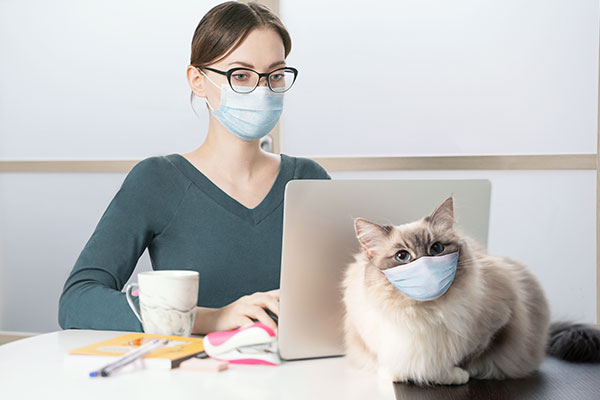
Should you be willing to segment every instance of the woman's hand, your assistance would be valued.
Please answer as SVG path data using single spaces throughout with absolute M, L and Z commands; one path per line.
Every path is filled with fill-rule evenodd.
M 256 320 L 276 330 L 277 326 L 271 317 L 265 312 L 264 308 L 270 309 L 275 315 L 279 316 L 279 289 L 266 292 L 258 292 L 242 297 L 228 305 L 222 308 L 216 322 L 216 330 L 228 330 L 237 328 L 245 325 L 250 324 Z
M 224 307 L 216 309 L 197 307 L 193 333 L 196 334 L 204 334 L 216 331 L 224 331 L 238 328 L 245 325 L 250 324 L 256 320 L 270 327 L 276 332 L 277 330 L 277 325 L 264 309 L 267 308 L 279 317 L 279 289 L 266 292 L 258 292 L 244 296 Z

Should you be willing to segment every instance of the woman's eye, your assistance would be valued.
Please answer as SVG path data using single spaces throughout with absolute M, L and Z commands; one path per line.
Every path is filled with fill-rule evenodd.
M 411 257 L 410 253 L 405 250 L 400 250 L 402 251 L 397 252 L 395 256 L 395 259 L 400 262 L 406 263 L 407 262 L 411 259 Z
M 232 75 L 232 78 L 237 81 L 244 81 L 248 79 L 248 74 L 242 73 L 237 73 Z
M 283 74 L 274 74 L 273 76 L 272 74 L 270 79 L 273 81 L 277 81 L 282 79 L 283 78 Z
M 438 242 L 436 242 L 431 246 L 430 250 L 430 254 L 433 256 L 437 255 L 443 252 L 445 246 Z

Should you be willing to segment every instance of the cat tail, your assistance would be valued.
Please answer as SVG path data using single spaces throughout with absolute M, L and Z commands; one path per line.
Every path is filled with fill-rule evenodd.
M 550 326 L 547 353 L 550 355 L 560 359 L 572 362 L 586 362 L 595 363 L 600 362 L 600 326 L 589 324 L 583 324 L 568 322 L 553 322 Z

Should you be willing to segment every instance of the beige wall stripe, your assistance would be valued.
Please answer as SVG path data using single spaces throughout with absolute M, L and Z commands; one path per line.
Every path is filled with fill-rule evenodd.
M 416 157 L 308 157 L 316 161 L 329 171 L 365 171 L 394 170 L 596 170 L 598 162 L 598 154 L 577 154 L 575 155 L 524 155 L 502 156 L 438 156 Z M 116 172 L 127 173 L 139 160 L 18 160 L 8 161 L 0 161 L 0 172 Z
M 596 169 L 596 154 L 580 154 L 578 155 L 533 155 L 495 156 L 435 156 L 413 157 L 311 157 L 329 171 L 392 170 L 533 170 Z
M 0 161 L 0 172 L 57 172 L 62 173 L 85 172 L 118 172 L 122 173 L 129 172 L 139 160 L 101 160 L 79 161 L 47 160 L 42 161 Z
M 10 332 L 0 331 L 0 332 L 0 345 L 6 344 L 14 341 L 23 339 L 37 335 L 33 333 Z

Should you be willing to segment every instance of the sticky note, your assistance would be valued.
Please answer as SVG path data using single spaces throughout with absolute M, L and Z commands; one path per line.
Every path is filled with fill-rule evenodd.
M 217 372 L 222 371 L 228 369 L 228 362 L 220 361 L 208 358 L 204 359 L 194 358 L 190 358 L 180 364 L 179 368 L 183 370 L 195 371 L 204 372 Z

